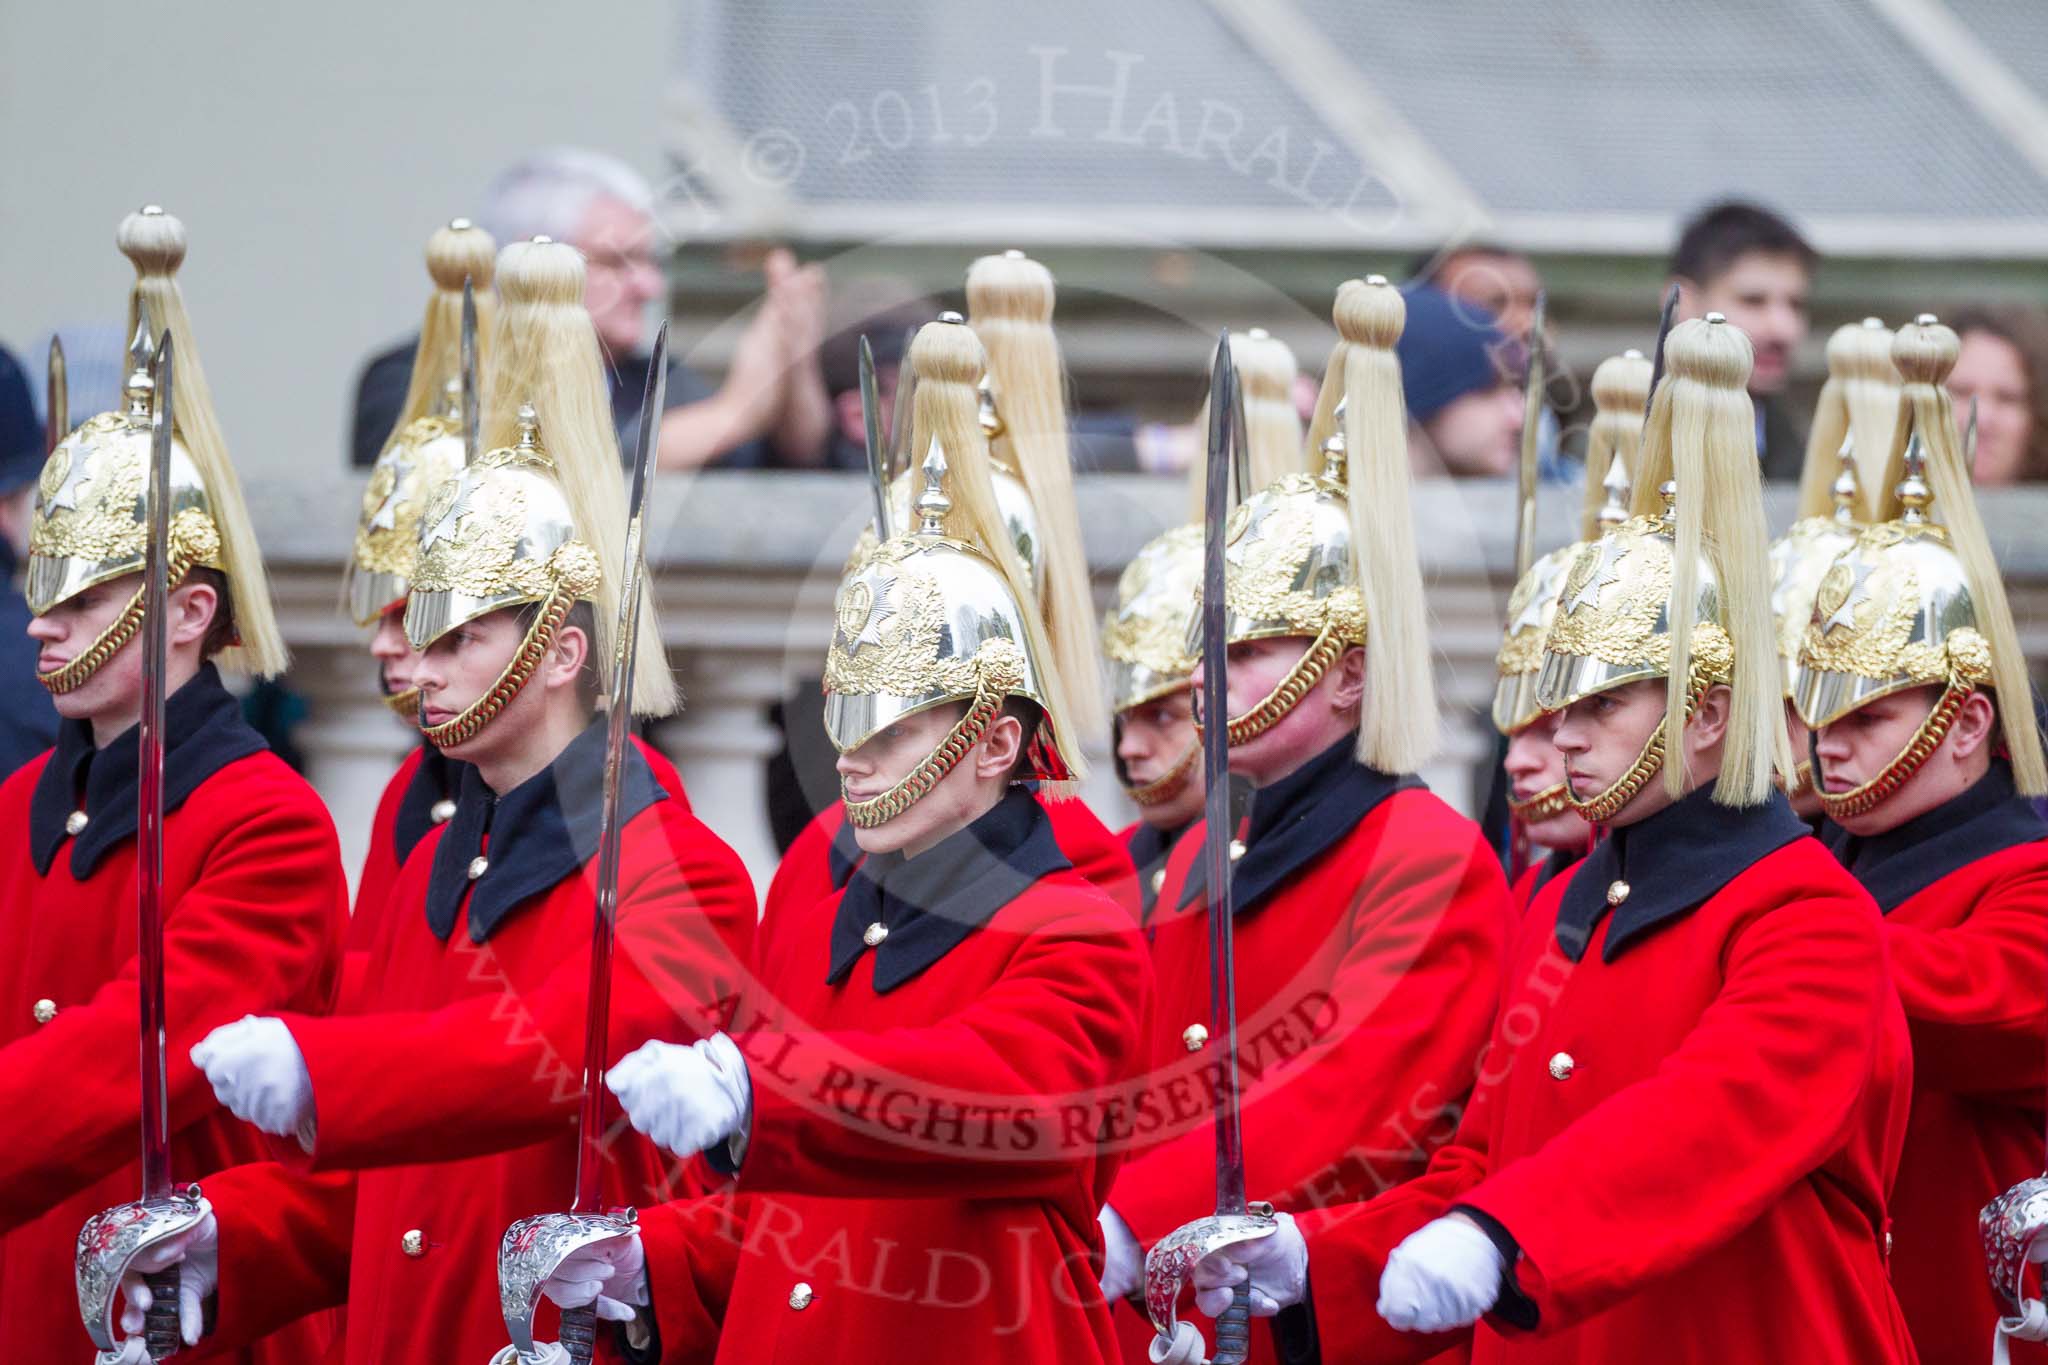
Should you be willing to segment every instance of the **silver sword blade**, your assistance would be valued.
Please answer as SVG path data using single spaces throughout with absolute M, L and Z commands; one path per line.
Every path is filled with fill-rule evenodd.
M 665 399 L 669 328 L 665 320 L 658 333 L 643 395 L 630 496 L 620 599 L 613 643 L 613 666 L 607 716 L 607 746 L 598 849 L 598 867 L 592 936 L 574 1212 L 599 1212 L 605 1093 L 603 1076 L 608 1052 L 609 999 L 617 910 L 622 834 L 620 813 L 623 769 L 630 740 L 634 673 L 637 662 L 637 631 L 645 577 L 643 547 L 646 500 L 654 475 L 658 435 Z
M 870 478 L 875 505 L 874 526 L 877 542 L 884 541 L 892 536 L 889 500 L 888 450 L 880 426 L 880 406 L 873 354 L 869 339 L 864 335 L 859 338 L 859 385 Z
M 69 432 L 68 389 L 66 361 L 61 339 L 53 333 L 48 352 L 46 379 L 46 455 L 52 452 Z
M 1232 836 L 1228 776 L 1224 549 L 1240 397 L 1226 332 L 1219 338 L 1210 387 L 1210 422 L 1204 497 L 1204 539 L 1201 661 L 1203 672 L 1201 691 L 1205 821 L 1203 859 L 1207 880 L 1211 962 L 1211 1040 L 1221 1048 L 1219 1085 L 1215 1113 L 1217 1212 L 1244 1213 L 1245 1203 L 1234 987 L 1234 932 L 1228 849 Z
M 474 461 L 480 453 L 480 396 L 477 310 L 472 279 L 466 276 L 464 281 L 460 328 L 460 394 L 463 450 L 464 464 Z
M 137 825 L 139 998 L 143 1199 L 147 1201 L 167 1198 L 171 1193 L 166 1062 L 162 881 L 163 877 L 164 770 L 171 457 L 174 426 L 174 349 L 170 332 L 162 334 L 152 362 L 151 455 L 144 593 L 142 705 L 138 731 L 139 804 Z
M 1536 492 L 1541 425 L 1546 377 L 1546 359 L 1544 340 L 1547 297 L 1539 290 L 1532 315 L 1527 344 L 1528 368 L 1518 471 L 1518 514 L 1515 545 L 1514 578 L 1518 583 L 1533 563 L 1536 514 Z

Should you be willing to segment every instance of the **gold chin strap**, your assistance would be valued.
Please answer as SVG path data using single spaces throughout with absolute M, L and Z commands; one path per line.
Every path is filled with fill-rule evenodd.
M 420 691 L 415 687 L 384 695 L 382 699 L 385 705 L 396 715 L 409 722 L 417 723 L 420 707 Z
M 1196 764 L 1201 755 L 1201 745 L 1198 737 L 1167 772 L 1149 782 L 1125 785 L 1126 794 L 1139 807 L 1153 807 L 1172 800 L 1185 789 Z
M 577 598 L 575 590 L 557 580 L 513 656 L 492 686 L 459 714 L 438 726 L 424 727 L 421 734 L 430 743 L 443 750 L 467 742 L 498 716 L 531 678 Z
M 1519 801 L 1511 797 L 1507 801 L 1509 813 L 1526 824 L 1541 823 L 1573 810 L 1574 806 L 1568 787 L 1561 782 L 1544 789 L 1527 799 Z
M 52 696 L 64 695 L 80 687 L 126 645 L 140 629 L 145 613 L 144 590 L 139 587 L 119 615 L 88 649 L 57 669 L 37 676 Z M 173 589 L 181 585 L 186 575 L 204 556 L 192 554 L 174 538 L 174 549 L 168 568 L 168 582 Z
M 1818 793 L 1824 814 L 1836 821 L 1866 814 L 1898 791 L 1945 739 L 1965 699 L 1975 690 L 1975 685 L 1952 676 L 1937 701 L 1900 754 L 1876 777 L 1844 793 L 1828 793 L 1823 787 Z
M 1295 666 L 1270 694 L 1243 714 L 1228 720 L 1226 734 L 1229 747 L 1238 747 L 1263 734 L 1295 707 L 1319 682 L 1348 646 L 1332 621 L 1327 619 Z M 1203 731 L 1199 716 L 1195 724 L 1198 738 Z
M 1629 803 L 1662 768 L 1665 756 L 1665 725 L 1660 721 L 1635 761 L 1623 776 L 1603 791 L 1588 799 L 1570 798 L 1569 805 L 1590 823 L 1606 824 Z M 1711 684 L 1702 678 L 1694 682 L 1686 701 L 1685 718 L 1690 719 Z
M 856 828 L 872 829 L 890 822 L 931 791 L 982 737 L 1012 691 L 1022 680 L 1013 660 L 985 652 L 976 658 L 976 689 L 967 710 L 928 757 L 889 790 L 863 801 L 845 800 L 846 819 Z

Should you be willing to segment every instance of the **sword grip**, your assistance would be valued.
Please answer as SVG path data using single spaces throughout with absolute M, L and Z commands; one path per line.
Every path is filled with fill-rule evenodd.
M 1241 1283 L 1234 1287 L 1231 1305 L 1216 1319 L 1215 1346 L 1210 1365 L 1243 1365 L 1249 1355 L 1250 1323 L 1249 1284 Z
M 182 1345 L 179 1308 L 180 1268 L 174 1265 L 167 1269 L 145 1277 L 145 1282 L 151 1291 L 152 1305 L 146 1314 L 143 1335 L 145 1347 L 152 1362 L 164 1360 L 176 1354 Z
M 589 1365 L 593 1358 L 596 1328 L 594 1305 L 562 1310 L 559 1338 L 561 1346 L 575 1365 Z

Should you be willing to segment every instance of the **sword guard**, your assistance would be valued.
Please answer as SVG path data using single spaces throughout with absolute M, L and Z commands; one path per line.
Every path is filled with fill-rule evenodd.
M 158 1200 L 141 1200 L 107 1209 L 87 1220 L 77 1239 L 74 1273 L 79 1312 L 92 1343 L 103 1352 L 116 1352 L 121 1344 L 116 1334 L 121 1281 L 138 1255 L 200 1223 L 212 1210 L 196 1184 L 183 1191 Z M 153 1310 L 144 1336 L 153 1360 L 161 1360 L 178 1348 L 176 1279 L 172 1280 L 169 1299 L 170 1342 L 157 1341 L 163 1327 L 160 1315 Z
M 541 1299 L 540 1286 L 570 1254 L 589 1246 L 634 1235 L 638 1227 L 635 1210 L 625 1209 L 607 1213 L 550 1213 L 517 1220 L 507 1228 L 499 1247 L 498 1274 L 501 1309 L 513 1348 L 522 1360 L 537 1353 L 532 1324 Z M 572 1309 L 564 1313 L 563 1345 L 568 1349 L 571 1324 Z
M 1189 1283 L 1196 1263 L 1223 1247 L 1270 1236 L 1279 1228 L 1270 1203 L 1250 1204 L 1244 1214 L 1218 1214 L 1185 1224 L 1158 1241 L 1147 1255 L 1145 1271 L 1145 1307 L 1160 1340 L 1154 1343 L 1155 1360 L 1200 1362 L 1199 1350 L 1187 1356 L 1189 1332 L 1199 1346 L 1199 1332 L 1178 1320 L 1177 1307 L 1183 1288 Z
M 1991 1285 L 2014 1328 L 2027 1317 L 2031 1301 L 2025 1291 L 2026 1269 L 2031 1260 L 2048 1259 L 2048 1174 L 2024 1180 L 1988 1203 L 1980 1213 L 1980 1230 Z

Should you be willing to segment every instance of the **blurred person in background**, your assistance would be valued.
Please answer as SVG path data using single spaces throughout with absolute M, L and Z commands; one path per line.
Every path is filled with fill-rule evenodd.
M 1503 335 L 1526 343 L 1538 298 L 1544 293 L 1544 281 L 1533 259 L 1521 252 L 1486 241 L 1470 241 L 1447 246 L 1410 264 L 1410 280 L 1415 283 L 1435 285 L 1453 298 L 1486 311 Z M 1538 440 L 1539 477 L 1546 482 L 1570 482 L 1578 480 L 1580 466 L 1561 457 L 1562 426 L 1556 408 L 1548 401 L 1542 408 Z M 1543 344 L 1550 347 L 1555 330 L 1545 322 Z M 1554 380 L 1566 379 L 1553 363 L 1550 372 Z
M 1396 347 L 1409 423 L 1409 448 L 1415 477 L 1504 478 L 1515 468 L 1523 424 L 1524 396 L 1520 386 L 1525 363 L 1522 347 L 1501 331 L 1490 314 L 1431 285 L 1405 289 L 1406 323 Z
M 1803 468 L 1805 438 L 1782 399 L 1792 360 L 1810 330 L 1809 297 L 1819 254 L 1786 218 L 1753 203 L 1729 200 L 1711 204 L 1688 219 L 1682 228 L 1669 265 L 1670 281 L 1680 288 L 1679 318 L 1693 318 L 1717 311 L 1745 333 L 1753 346 L 1754 362 L 1748 388 L 1756 407 L 1757 442 L 1764 479 L 1797 481 Z
M 37 679 L 39 645 L 26 634 L 31 617 L 18 578 L 25 560 L 36 485 L 44 459 L 44 431 L 35 414 L 29 383 L 21 366 L 9 352 L 0 347 L 0 779 L 54 744 L 58 719 L 49 693 Z
M 1981 486 L 2048 480 L 2048 313 L 2037 307 L 2015 304 L 1960 308 L 1949 321 L 1962 340 L 1959 358 L 1947 382 L 1959 423 L 1967 425 L 1973 401 L 1976 417 L 1972 482 Z
M 631 450 L 653 342 L 649 314 L 666 296 L 654 192 L 644 177 L 616 157 L 584 149 L 562 148 L 538 152 L 502 172 L 486 192 L 482 223 L 502 244 L 544 235 L 576 246 L 586 258 L 585 302 L 606 353 L 613 407 L 623 449 Z M 800 266 L 789 251 L 777 247 L 762 262 L 767 294 L 736 342 L 724 382 L 716 387 L 672 358 L 658 453 L 663 468 L 815 466 L 825 457 L 835 421 L 817 357 L 825 318 L 826 282 L 822 266 Z M 372 464 L 399 411 L 411 369 L 415 342 L 410 340 L 367 361 L 358 383 L 351 451 L 357 466 Z

